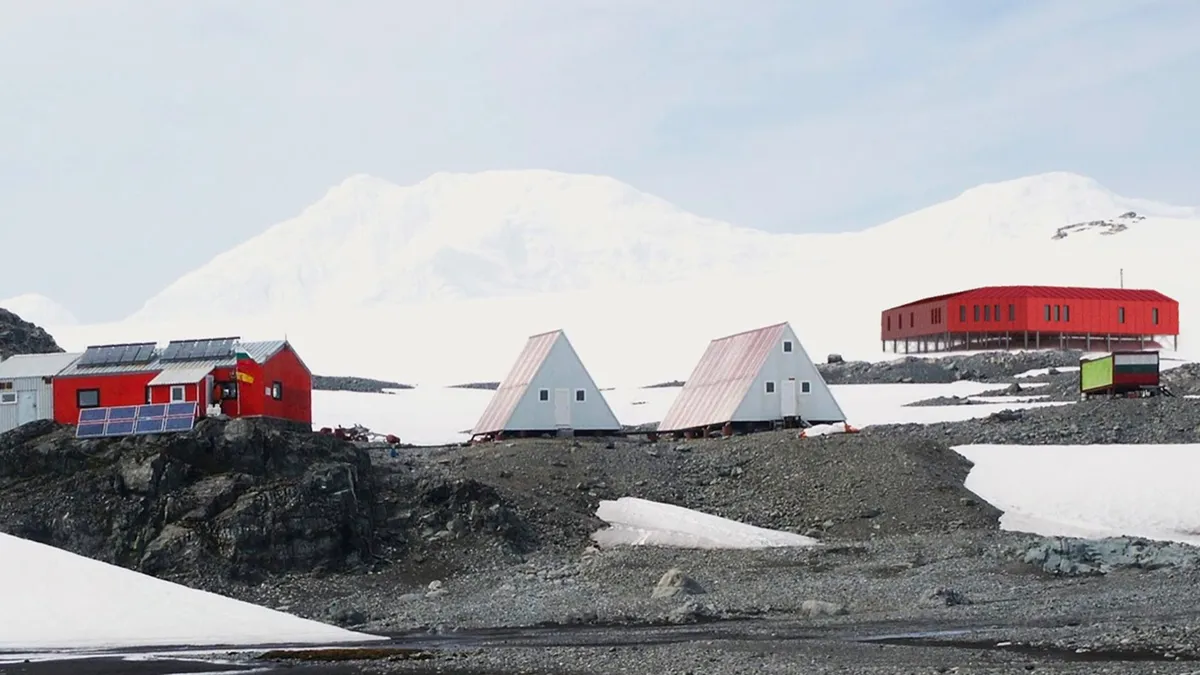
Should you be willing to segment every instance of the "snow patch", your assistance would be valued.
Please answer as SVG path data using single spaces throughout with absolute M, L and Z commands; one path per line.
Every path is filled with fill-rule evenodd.
M 387 639 L 350 631 L 207 592 L 197 590 L 10 535 L 0 533 L 0 651 L 105 649 L 156 646 L 256 645 L 302 643 L 348 643 Z
M 719 549 L 747 549 L 781 547 L 811 547 L 820 543 L 815 539 L 787 532 L 756 527 L 728 519 L 681 507 L 632 497 L 624 497 L 617 500 L 601 500 L 596 515 L 610 526 L 594 533 L 591 538 L 603 547 L 626 545 L 640 545 L 683 548 Z

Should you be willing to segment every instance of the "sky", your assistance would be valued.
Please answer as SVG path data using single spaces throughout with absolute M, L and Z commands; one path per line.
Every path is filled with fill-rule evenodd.
M 610 175 L 698 214 L 772 232 L 858 230 L 953 196 L 976 184 L 1060 169 L 1088 175 L 1122 195 L 1200 206 L 1200 66 L 1200 3 L 1189 0 L 855 0 L 841 4 L 806 0 L 249 0 L 105 0 L 0 0 L 0 246 L 6 254 L 0 298 L 36 291 L 59 301 L 84 321 L 120 318 L 188 270 L 302 210 L 350 174 L 367 173 L 408 185 L 439 171 L 538 168 Z

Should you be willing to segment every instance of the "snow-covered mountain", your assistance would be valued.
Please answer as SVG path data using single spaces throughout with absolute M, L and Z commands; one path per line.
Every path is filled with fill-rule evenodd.
M 19 316 L 24 320 L 45 327 L 71 326 L 78 323 L 77 319 L 69 310 L 53 300 L 43 295 L 34 293 L 29 293 L 0 301 L 0 308 L 5 309 Z
M 540 171 L 489 171 L 472 174 L 438 173 L 416 185 L 402 187 L 366 175 L 351 176 L 295 218 L 279 224 L 184 276 L 147 302 L 133 319 L 167 318 L 179 314 L 223 315 L 344 308 L 663 282 L 687 278 L 696 274 L 723 275 L 800 255 L 804 237 L 768 234 L 696 216 L 611 178 Z
M 317 372 L 357 374 L 422 384 L 500 379 L 529 334 L 563 328 L 599 380 L 642 384 L 684 377 L 712 337 L 785 320 L 791 321 L 811 355 L 839 352 L 849 358 L 880 358 L 879 311 L 920 297 L 988 284 L 1048 284 L 1156 288 L 1181 301 L 1182 350 L 1200 330 L 1200 285 L 1194 281 L 1194 252 L 1200 244 L 1200 219 L 1196 210 L 1119 197 L 1082 175 L 1053 173 L 979 186 L 958 197 L 861 232 L 841 235 L 773 235 L 699 218 L 610 179 L 543 172 L 489 172 L 470 175 L 440 175 L 408 189 L 356 176 L 303 213 L 186 276 L 148 303 L 133 321 L 57 330 L 54 335 L 67 350 L 103 342 L 230 334 L 261 340 L 287 335 Z
M 893 274 L 903 265 L 909 287 L 930 269 L 913 270 L 913 255 L 935 256 L 942 284 L 946 273 L 960 267 L 973 276 L 984 275 L 1001 251 L 1023 255 L 1080 256 L 1092 256 L 1096 236 L 1119 234 L 1119 248 L 1155 246 L 1167 230 L 1194 230 L 1197 210 L 1117 196 L 1089 178 L 1061 171 L 975 187 L 950 200 L 852 235 L 771 234 L 696 216 L 612 178 L 538 170 L 436 175 L 407 188 L 365 175 L 351 176 L 293 219 L 280 223 L 182 277 L 152 298 L 130 319 L 140 321 L 202 316 L 216 318 L 302 312 L 325 312 L 413 303 L 595 289 L 764 274 L 794 275 L 804 287 L 808 269 L 832 265 L 843 272 L 864 262 L 864 275 Z M 1061 283 L 1116 283 L 1116 268 L 1100 279 L 1067 277 Z M 903 283 L 891 287 L 910 293 Z

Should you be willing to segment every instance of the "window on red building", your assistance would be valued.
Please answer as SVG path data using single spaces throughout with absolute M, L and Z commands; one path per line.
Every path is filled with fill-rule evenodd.
M 967 309 L 965 304 L 960 306 L 960 322 L 966 322 L 967 318 Z
M 1124 325 L 1125 321 L 1125 307 L 1118 307 L 1118 322 Z
M 1051 305 L 1047 304 L 1044 307 L 1044 318 L 1048 323 L 1051 319 Z
M 1159 324 L 1159 312 L 1158 308 L 1152 308 L 1152 323 L 1156 325 Z
M 995 304 L 993 308 L 993 316 L 995 321 L 1000 321 L 1001 317 L 1000 304 Z
M 991 320 L 991 307 L 987 305 L 984 305 L 983 310 L 983 319 L 985 322 Z
M 1056 322 L 1061 321 L 1061 305 L 1054 305 L 1054 319 Z
M 977 322 L 980 320 L 980 305 L 973 305 L 973 320 Z
M 1015 321 L 1015 304 L 1008 304 L 1008 321 Z
M 1069 305 L 1063 305 L 1063 320 L 1069 323 L 1070 319 L 1070 309 Z

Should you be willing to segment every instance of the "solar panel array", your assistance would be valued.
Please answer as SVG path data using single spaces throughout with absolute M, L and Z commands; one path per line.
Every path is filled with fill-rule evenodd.
M 221 338 L 182 340 L 170 341 L 159 359 L 166 362 L 228 358 L 234 356 L 238 336 Z
M 84 409 L 80 411 L 76 434 L 76 438 L 91 438 L 110 437 L 154 433 L 190 431 L 194 426 L 197 406 L 196 402 L 177 402 L 168 404 L 154 404 Z
M 136 343 L 88 346 L 76 365 L 83 367 L 144 364 L 151 362 L 154 358 L 155 346 L 154 342 Z

